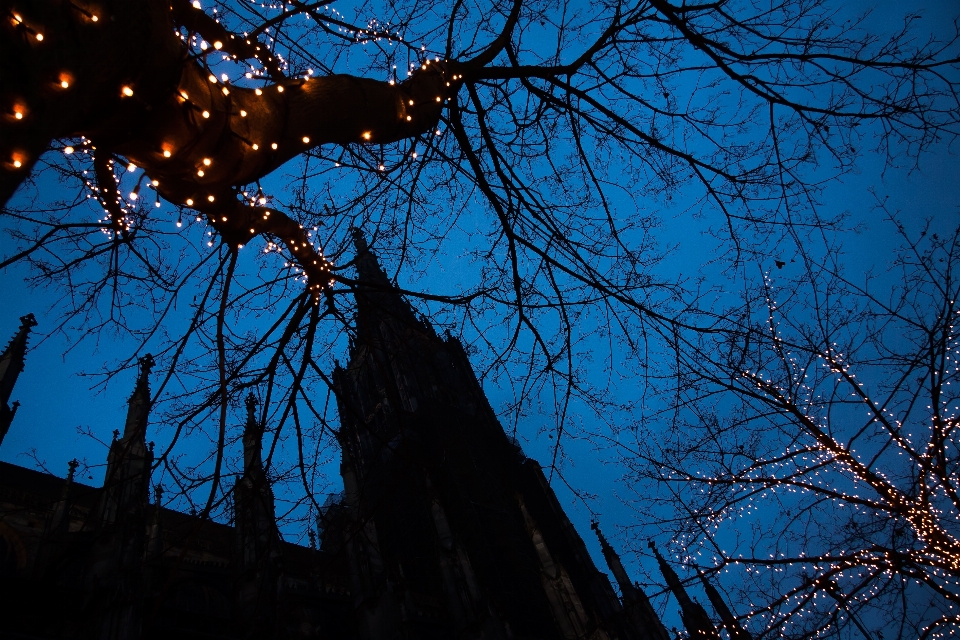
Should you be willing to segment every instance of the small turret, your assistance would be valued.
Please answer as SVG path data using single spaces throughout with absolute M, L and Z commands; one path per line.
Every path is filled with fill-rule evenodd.
M 653 540 L 649 540 L 649 546 L 657 558 L 660 568 L 669 588 L 676 598 L 680 606 L 681 612 L 681 617 L 691 639 L 696 640 L 720 640 L 720 636 L 703 607 L 698 603 L 689 597 L 683 584 L 679 577 L 658 551 Z
M 623 566 L 618 554 L 608 542 L 600 530 L 599 523 L 595 521 L 591 523 L 591 527 L 595 532 L 599 540 L 601 546 L 601 550 L 607 564 L 619 586 L 625 600 L 633 600 L 637 590 L 630 580 Z
M 68 463 L 68 474 L 63 487 L 60 500 L 55 506 L 50 520 L 49 531 L 49 535 L 57 535 L 69 532 L 71 501 L 71 491 L 76 469 L 79 463 L 75 458 Z
M 25 364 L 25 356 L 30 329 L 38 324 L 33 314 L 28 314 L 20 318 L 21 325 L 17 333 L 0 356 L 0 445 L 8 431 L 19 406 L 19 402 L 15 402 L 10 406 L 9 401 L 19 374 L 23 371 Z
M 274 496 L 262 462 L 262 440 L 265 426 L 257 417 L 257 400 L 251 392 L 246 401 L 247 417 L 243 435 L 244 471 L 234 487 L 235 527 L 237 550 L 237 594 L 241 624 L 248 629 L 251 637 L 271 637 L 276 623 L 276 603 L 281 567 L 279 532 L 275 520 Z
M 154 489 L 155 497 L 153 516 L 153 520 L 150 527 L 147 543 L 146 553 L 148 558 L 152 559 L 161 557 L 163 553 L 163 537 L 161 517 L 161 506 L 164 490 L 162 484 L 157 484 Z
M 742 628 L 734 615 L 725 602 L 716 588 L 712 585 L 704 574 L 698 570 L 697 572 L 708 598 L 719 616 L 731 640 L 753 640 L 752 636 L 749 632 Z
M 642 633 L 653 640 L 669 640 L 669 634 L 659 619 L 648 598 L 639 585 L 632 583 L 618 555 L 602 533 L 598 522 L 594 521 L 591 525 L 601 543 L 601 550 L 608 566 L 619 586 L 623 597 L 623 603 L 628 619 L 632 622 L 635 632 Z
M 251 392 L 245 401 L 247 416 L 243 437 L 244 459 L 244 476 L 252 480 L 261 480 L 264 476 L 262 457 L 262 441 L 263 433 L 262 424 L 257 419 L 256 414 L 257 402 L 255 397 Z
M 128 512 L 142 512 L 148 501 L 149 487 L 149 474 L 153 459 L 152 449 L 148 449 L 146 441 L 146 428 L 151 402 L 149 384 L 149 375 L 155 363 L 151 355 L 147 354 L 139 359 L 139 375 L 133 392 L 128 402 L 128 410 L 122 438 L 117 430 L 111 443 L 100 509 L 101 524 L 113 523 L 120 514 Z

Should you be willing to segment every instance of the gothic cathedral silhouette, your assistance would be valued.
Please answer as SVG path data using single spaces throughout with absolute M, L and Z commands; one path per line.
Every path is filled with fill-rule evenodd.
M 599 571 L 536 462 L 505 434 L 475 375 L 463 346 L 453 335 L 438 336 L 393 287 L 361 234 L 356 232 L 356 332 L 345 368 L 338 364 L 332 377 L 340 418 L 342 494 L 327 502 L 317 519 L 320 545 L 305 547 L 286 542 L 276 524 L 272 488 L 262 460 L 261 442 L 265 428 L 254 396 L 248 397 L 242 472 L 233 490 L 234 516 L 231 525 L 209 521 L 151 504 L 149 492 L 153 450 L 147 443 L 152 357 L 143 357 L 122 434 L 117 432 L 109 450 L 104 486 L 90 487 L 75 481 L 73 463 L 66 479 L 0 462 L 0 619 L 8 637 L 29 640 L 76 638 L 131 640 L 140 638 L 225 639 L 288 639 L 667 640 L 671 638 L 644 592 L 628 576 L 616 552 L 593 523 L 605 560 L 620 589 L 619 597 L 606 574 Z M 666 582 L 680 604 L 687 637 L 749 639 L 715 589 L 700 575 L 721 620 L 715 625 L 702 607 L 690 598 L 677 575 L 657 553 Z M 9 405 L 14 383 L 23 368 L 33 316 L 24 316 L 18 333 L 0 357 L 0 444 L 13 420 L 17 404 Z

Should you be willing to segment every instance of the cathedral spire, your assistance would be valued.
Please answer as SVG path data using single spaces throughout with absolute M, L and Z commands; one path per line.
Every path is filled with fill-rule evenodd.
M 619 556 L 603 535 L 600 529 L 598 521 L 591 522 L 591 527 L 595 532 L 600 542 L 602 552 L 607 564 L 618 584 L 625 600 L 631 600 L 635 598 L 636 587 L 632 584 Z
M 132 435 L 145 440 L 147 420 L 150 406 L 150 399 L 149 376 L 155 362 L 149 353 L 139 359 L 139 376 L 133 393 L 128 402 L 128 411 L 124 429 L 123 439 L 127 441 Z
M 262 425 L 256 416 L 257 400 L 253 393 L 250 393 L 245 402 L 247 417 L 243 436 L 244 458 L 244 476 L 252 480 L 258 481 L 263 478 L 264 474 L 262 459 L 262 444 L 263 430 Z
M 603 555 L 609 568 L 620 587 L 628 618 L 633 622 L 635 629 L 642 630 L 648 640 L 669 640 L 669 635 L 652 606 L 647 596 L 639 586 L 631 582 L 627 573 L 618 555 L 602 533 L 598 522 L 590 523 L 600 542 Z
M 742 628 L 716 588 L 712 585 L 708 579 L 699 569 L 697 572 L 708 598 L 719 616 L 728 633 L 731 640 L 753 640 L 752 636 L 749 632 Z
M 31 328 L 38 325 L 33 314 L 28 314 L 20 318 L 21 325 L 17 333 L 0 356 L 0 445 L 8 431 L 20 403 L 15 402 L 10 407 L 9 400 L 18 377 L 24 368 L 28 337 Z
M 682 619 L 691 639 L 702 640 L 719 640 L 720 636 L 703 607 L 698 603 L 689 597 L 683 584 L 679 577 L 658 551 L 653 540 L 649 540 L 649 546 L 657 558 L 660 569 L 667 583 L 668 588 L 672 591 L 680 606 Z
M 155 363 L 151 355 L 147 354 L 139 359 L 139 375 L 132 394 L 128 402 L 128 410 L 122 437 L 118 438 L 119 433 L 115 431 L 108 456 L 108 462 L 101 508 L 102 523 L 114 522 L 124 512 L 142 512 L 148 500 L 150 467 L 153 461 L 152 442 L 149 450 L 146 441 L 146 430 L 151 401 L 149 385 L 149 375 Z
M 416 326 L 420 324 L 410 306 L 391 282 L 382 268 L 376 255 L 370 248 L 360 228 L 353 228 L 352 233 L 356 251 L 355 264 L 358 282 L 355 295 L 358 310 L 357 323 L 357 330 L 361 343 L 375 333 L 385 319 L 392 318 L 406 324 Z

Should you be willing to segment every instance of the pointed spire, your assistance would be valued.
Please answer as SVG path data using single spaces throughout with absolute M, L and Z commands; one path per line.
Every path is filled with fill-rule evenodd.
M 633 600 L 635 596 L 636 588 L 632 583 L 617 553 L 608 542 L 602 533 L 599 526 L 599 522 L 593 521 L 590 526 L 595 532 L 600 542 L 602 552 L 608 566 L 619 586 L 625 600 Z
M 260 479 L 264 475 L 262 463 L 262 446 L 263 428 L 256 415 L 257 401 L 253 393 L 250 393 L 245 402 L 247 413 L 247 420 L 245 426 L 243 438 L 244 454 L 244 476 L 250 479 Z
M 104 491 L 99 506 L 100 522 L 106 524 L 115 522 L 122 513 L 133 512 L 141 515 L 149 500 L 149 479 L 153 458 L 152 443 L 149 449 L 146 440 L 146 430 L 151 402 L 149 383 L 149 375 L 155 361 L 149 353 L 138 359 L 139 375 L 133 392 L 128 402 L 128 409 L 123 436 L 115 429 L 108 456 L 107 471 L 104 481 Z
M 352 233 L 356 251 L 355 264 L 357 271 L 358 284 L 355 295 L 358 310 L 357 329 L 363 343 L 369 331 L 375 332 L 384 318 L 390 317 L 415 326 L 421 326 L 411 307 L 393 285 L 382 268 L 375 253 L 371 250 L 360 228 L 353 228 Z
M 123 436 L 125 440 L 134 433 L 145 440 L 147 421 L 150 405 L 149 375 L 155 363 L 153 358 L 149 353 L 139 359 L 139 376 L 133 393 L 128 402 L 129 406 Z
M 29 332 L 37 323 L 33 314 L 28 314 L 20 318 L 21 325 L 17 333 L 0 356 L 0 445 L 8 431 L 19 406 L 19 402 L 14 402 L 12 408 L 8 403 L 18 377 L 24 368 Z
M 707 596 L 721 620 L 728 633 L 731 640 L 752 640 L 752 636 L 749 632 L 742 628 L 716 588 L 710 582 L 704 573 L 698 570 L 697 573 L 702 583 Z
M 682 619 L 691 639 L 701 640 L 702 639 L 719 640 L 720 636 L 703 607 L 698 603 L 689 597 L 683 584 L 679 577 L 658 551 L 653 540 L 650 540 L 648 545 L 657 558 L 659 566 L 668 586 L 676 598 L 680 606 Z

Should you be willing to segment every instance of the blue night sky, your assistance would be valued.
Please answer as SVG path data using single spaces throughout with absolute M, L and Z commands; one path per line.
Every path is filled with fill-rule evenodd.
M 72 345 L 60 334 L 48 335 L 55 327 L 57 297 L 53 292 L 27 288 L 23 268 L 13 267 L 0 274 L 3 304 L 0 310 L 0 340 L 5 341 L 17 330 L 19 316 L 33 312 L 39 323 L 31 337 L 26 366 L 12 397 L 22 405 L 0 451 L 0 460 L 34 467 L 33 453 L 48 471 L 64 477 L 69 459 L 78 458 L 92 465 L 83 483 L 100 483 L 112 430 L 122 428 L 127 403 L 135 377 L 133 369 L 101 388 L 95 375 L 103 366 L 129 357 L 132 344 L 105 333 Z M 953 230 L 960 222 L 960 151 L 941 144 L 922 157 L 916 167 L 898 168 L 883 167 L 882 158 L 871 155 L 861 158 L 857 170 L 828 186 L 822 199 L 824 213 L 848 212 L 859 225 L 839 238 L 843 245 L 848 275 L 882 267 L 898 241 L 876 208 L 877 198 L 886 199 L 887 209 L 900 212 L 901 220 L 916 228 L 923 219 L 932 218 L 937 229 Z M 619 527 L 632 524 L 638 516 L 619 499 L 621 472 L 584 442 L 569 443 L 565 479 L 571 486 L 597 497 L 589 505 L 614 540 Z M 677 246 L 657 269 L 664 279 L 693 278 L 705 273 L 716 242 L 706 234 L 703 221 L 679 206 L 659 212 L 664 224 L 658 232 L 661 246 Z M 427 276 L 402 271 L 397 277 L 402 286 L 415 290 L 449 292 L 454 283 L 471 277 L 473 266 L 455 261 L 432 269 Z M 517 431 L 526 454 L 547 464 L 552 443 L 541 426 L 554 423 L 554 416 L 534 412 L 521 418 Z M 557 494 L 601 567 L 599 547 L 588 526 L 592 513 L 560 483 L 555 483 Z M 956 0 L 925 3 L 925 25 L 935 29 L 957 16 Z M 504 380 L 486 379 L 484 384 L 493 408 L 503 410 L 514 396 Z M 643 583 L 656 570 L 652 560 L 627 556 L 624 563 Z M 889 1 L 880 3 L 877 21 L 908 11 L 907 3 Z M 338 458 L 332 449 L 322 454 L 329 463 L 330 491 L 338 490 Z M 788 249 L 753 268 L 769 271 L 775 258 L 791 257 Z M 2 255 L 10 254 L 10 237 L 1 235 Z M 158 447 L 169 434 L 152 426 Z M 288 531 L 287 536 L 304 541 L 304 531 Z M 513 426 L 511 416 L 502 417 L 508 432 Z M 347 358 L 343 344 L 340 359 Z M 450 256 L 456 247 L 445 247 Z M 392 265 L 384 258 L 388 273 Z

